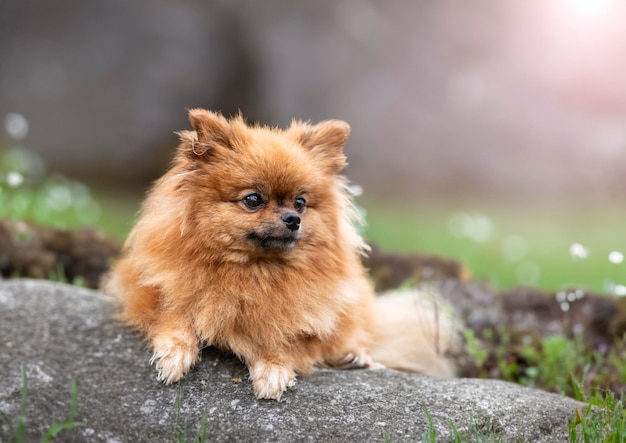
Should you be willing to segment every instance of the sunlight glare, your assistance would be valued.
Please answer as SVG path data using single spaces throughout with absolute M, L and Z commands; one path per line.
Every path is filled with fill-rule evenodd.
M 554 12 L 565 22 L 570 25 L 576 27 L 581 27 L 596 26 L 609 20 L 615 12 L 618 2 L 617 0 L 554 0 L 553 3 Z
M 615 4 L 615 0 L 568 0 L 563 3 L 569 7 L 572 14 L 581 19 L 593 19 L 608 15 L 611 11 L 611 7 Z

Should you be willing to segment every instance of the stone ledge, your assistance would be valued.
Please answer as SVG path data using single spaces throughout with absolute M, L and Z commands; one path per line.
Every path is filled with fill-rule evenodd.
M 245 367 L 236 358 L 210 349 L 205 350 L 202 361 L 183 382 L 173 386 L 165 386 L 156 381 L 154 370 L 148 364 L 150 355 L 137 334 L 114 321 L 115 302 L 99 292 L 41 280 L 0 281 L 0 339 L 3 348 L 0 358 L 3 376 L 0 380 L 0 411 L 11 423 L 0 423 L 0 439 L 11 437 L 19 412 L 22 395 L 22 366 L 28 379 L 27 441 L 39 440 L 52 423 L 66 421 L 71 402 L 70 389 L 72 378 L 76 379 L 78 388 L 76 419 L 84 426 L 62 432 L 62 441 L 133 441 L 168 442 L 185 435 L 190 442 L 204 421 L 208 441 L 418 441 L 428 427 L 427 409 L 438 437 L 445 441 L 450 435 L 450 421 L 467 439 L 479 432 L 487 432 L 508 441 L 567 441 L 567 418 L 573 418 L 575 409 L 583 404 L 568 398 L 501 381 L 470 379 L 435 379 L 388 370 L 368 371 L 343 371 L 321 370 L 309 377 L 301 378 L 280 402 L 255 400 Z

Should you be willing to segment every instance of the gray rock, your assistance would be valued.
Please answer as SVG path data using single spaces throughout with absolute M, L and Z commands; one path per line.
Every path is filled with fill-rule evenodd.
M 22 398 L 22 367 L 27 376 L 28 392 L 26 415 L 27 441 L 38 440 L 52 424 L 65 422 L 71 403 L 70 386 L 74 378 L 77 384 L 76 418 L 83 426 L 59 433 L 61 441 L 153 442 L 168 441 L 193 441 L 198 434 L 206 433 L 207 441 L 417 441 L 430 429 L 435 431 L 439 442 L 450 439 L 452 422 L 465 441 L 487 434 L 505 441 L 566 441 L 567 421 L 582 404 L 567 398 L 500 381 L 465 379 L 450 380 L 429 378 L 387 370 L 369 371 L 342 371 L 322 370 L 301 380 L 280 402 L 255 400 L 244 366 L 234 357 L 209 349 L 205 350 L 201 364 L 182 382 L 171 387 L 157 383 L 154 370 L 148 364 L 150 353 L 137 333 L 122 326 L 114 319 L 115 303 L 99 292 L 45 281 L 12 280 L 0 282 L 0 369 L 0 441 L 10 440 L 15 430 Z M 427 410 L 433 421 L 429 428 Z

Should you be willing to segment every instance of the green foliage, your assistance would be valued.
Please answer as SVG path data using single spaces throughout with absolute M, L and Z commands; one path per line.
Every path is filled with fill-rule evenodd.
M 624 397 L 617 399 L 612 392 L 596 390 L 590 398 L 584 396 L 576 398 L 589 404 L 585 409 L 577 408 L 572 419 L 568 421 L 568 427 L 569 441 L 573 443 L 626 443 L 626 411 L 624 407 Z M 488 426 L 481 425 L 477 420 L 473 420 L 471 429 L 466 433 L 460 433 L 455 424 L 450 420 L 448 424 L 450 431 L 450 441 L 457 443 L 468 442 L 496 442 L 503 441 L 503 437 Z M 428 421 L 421 438 L 421 443 L 433 443 L 439 441 L 432 417 L 428 409 L 423 407 Z M 385 436 L 382 441 L 388 442 L 395 441 Z M 572 382 L 580 388 L 583 384 L 579 382 Z M 583 391 L 578 391 L 581 395 Z
M 461 435 L 455 425 L 452 421 L 453 420 L 449 420 L 448 424 L 451 432 L 451 441 L 455 443 L 462 443 L 462 439 Z
M 616 351 L 609 354 L 607 358 L 608 364 L 613 366 L 618 371 L 619 375 L 619 379 L 626 382 L 626 333 L 624 337 L 616 342 Z
M 623 345 L 623 340 L 617 340 L 615 345 L 602 352 L 588 348 L 581 337 L 569 338 L 557 335 L 526 341 L 527 336 L 512 338 L 511 333 L 500 327 L 497 331 L 485 330 L 480 338 L 471 331 L 466 331 L 466 350 L 470 360 L 470 366 L 474 371 L 471 376 L 494 378 L 502 379 L 550 391 L 558 392 L 579 399 L 593 388 L 600 386 L 618 392 L 624 389 L 624 373 L 626 369 L 626 351 Z M 573 380 L 581 380 L 578 385 Z
M 175 405 L 174 435 L 173 440 L 179 443 L 193 442 L 194 443 L 204 443 L 208 441 L 207 429 L 208 413 L 205 411 L 198 427 L 193 435 L 192 434 L 189 428 L 189 423 L 187 419 L 181 421 L 181 410 L 183 406 L 183 402 L 184 394 L 182 385 L 180 385 L 177 394 Z
M 77 388 L 76 381 L 72 379 L 71 390 L 71 403 L 68 418 L 65 422 L 52 424 L 44 436 L 40 440 L 41 443 L 45 443 L 52 440 L 63 430 L 82 426 L 82 423 L 75 421 L 75 417 L 77 400 Z M 28 399 L 27 377 L 25 369 L 22 367 L 22 398 L 19 415 L 13 436 L 10 440 L 16 443 L 22 443 L 27 441 L 26 434 L 26 414 Z
M 16 428 L 15 439 L 17 442 L 21 442 L 25 441 L 25 434 L 26 430 L 25 425 L 26 410 L 27 404 L 27 382 L 25 370 L 22 367 L 22 397 L 20 409 L 20 413 L 18 419 L 18 423 Z
M 468 354 L 473 360 L 475 364 L 479 367 L 483 367 L 489 355 L 488 351 L 481 341 L 477 338 L 473 330 L 467 328 L 464 332 L 465 338 L 465 349 Z
M 0 218 L 27 219 L 43 224 L 64 228 L 95 224 L 99 219 L 101 210 L 100 206 L 92 196 L 88 187 L 82 183 L 65 177 L 59 174 L 47 174 L 43 160 L 33 152 L 20 148 L 0 149 Z
M 568 421 L 569 440 L 574 443 L 594 443 L 598 442 L 617 443 L 626 443 L 626 411 L 624 407 L 624 395 L 617 399 L 613 393 L 609 391 L 601 391 L 597 390 L 591 398 L 580 400 L 586 400 L 588 404 L 584 411 L 576 409 L 574 418 Z
M 522 384 L 537 385 L 572 395 L 572 387 L 570 382 L 571 374 L 580 373 L 589 362 L 590 354 L 585 355 L 583 344 L 579 341 L 566 339 L 562 336 L 553 336 L 542 339 L 540 350 L 529 346 L 522 350 L 530 365 L 525 371 L 526 377 L 521 379 Z
M 85 281 L 83 277 L 77 276 L 70 281 L 69 281 L 62 263 L 57 263 L 56 268 L 50 272 L 48 276 L 48 280 L 49 280 L 61 283 L 71 284 L 75 286 L 81 286 L 81 287 L 85 286 Z
M 70 429 L 75 427 L 82 426 L 82 423 L 78 422 L 74 420 L 76 410 L 77 392 L 77 387 L 76 382 L 73 378 L 71 386 L 71 396 L 72 398 L 69 412 L 67 421 L 65 422 L 52 425 L 46 434 L 42 439 L 41 443 L 50 441 L 61 431 L 65 429 Z
M 470 442 L 474 443 L 481 442 L 497 443 L 505 440 L 488 424 L 482 423 L 478 420 L 472 418 L 470 428 L 464 432 L 459 431 L 455 424 L 452 420 L 448 420 L 448 427 L 450 434 L 449 441 L 456 443 Z M 426 406 L 422 406 L 427 420 L 427 424 L 422 434 L 420 442 L 425 443 L 436 443 L 442 440 L 438 436 L 436 428 L 434 425 L 432 416 Z M 393 442 L 394 440 L 384 436 L 383 442 Z
M 436 443 L 437 433 L 433 423 L 432 416 L 427 408 L 424 406 L 423 408 L 427 418 L 428 425 L 424 431 L 422 437 L 422 443 Z

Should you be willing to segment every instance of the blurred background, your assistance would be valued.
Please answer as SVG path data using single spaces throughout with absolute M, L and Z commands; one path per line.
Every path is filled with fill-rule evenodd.
M 619 296 L 626 296 L 626 223 L 626 4 L 618 0 L 412 1 L 322 0 L 313 2 L 233 0 L 199 1 L 154 0 L 150 2 L 48 0 L 0 0 L 0 205 L 0 215 L 28 217 L 63 225 L 95 224 L 123 239 L 147 186 L 165 170 L 177 141 L 174 131 L 187 128 L 186 108 L 203 107 L 232 114 L 240 110 L 250 120 L 283 127 L 293 118 L 316 121 L 335 117 L 349 122 L 353 132 L 346 148 L 350 164 L 345 174 L 364 189 L 358 200 L 368 217 L 366 236 L 387 249 L 430 252 L 464 260 L 475 276 L 502 287 L 521 284 L 555 288 L 579 284 Z

